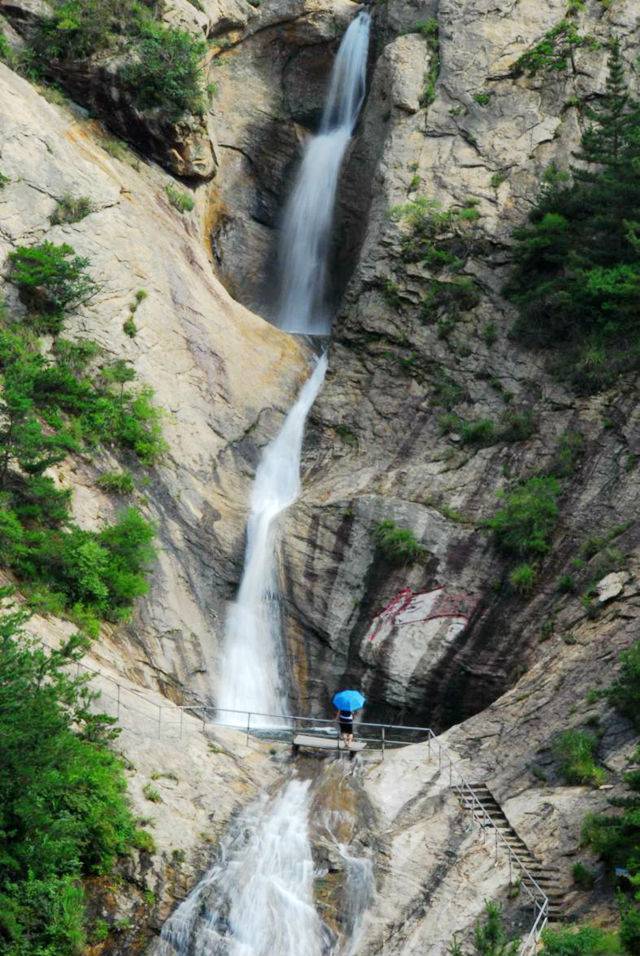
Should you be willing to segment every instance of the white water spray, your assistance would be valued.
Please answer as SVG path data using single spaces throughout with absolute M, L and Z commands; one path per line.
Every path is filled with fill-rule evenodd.
M 271 956 L 320 956 L 323 951 L 323 927 L 313 904 L 313 868 L 308 829 L 309 781 L 292 780 L 271 803 L 263 796 L 244 811 L 223 842 L 220 859 L 164 925 L 155 956 Z
M 330 86 L 319 133 L 307 143 L 300 168 L 284 214 L 280 247 L 281 287 L 277 323 L 283 330 L 305 334 L 323 335 L 330 333 L 331 319 L 327 301 L 327 270 L 338 178 L 345 151 L 350 140 L 365 96 L 367 55 L 369 46 L 370 18 L 369 13 L 361 12 L 350 25 L 342 41 L 333 69 Z

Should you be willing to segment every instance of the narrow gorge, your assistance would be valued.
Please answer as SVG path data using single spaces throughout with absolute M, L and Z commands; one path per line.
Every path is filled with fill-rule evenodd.
M 640 14 L 634 0 L 371 0 L 0 0 L 0 554 L 3 608 L 0 625 L 0 952 L 12 956 L 424 956 L 595 956 L 640 954 L 638 882 L 639 564 L 640 146 Z M 299 727 L 333 740 L 333 693 L 358 687 L 368 698 L 357 733 L 368 745 L 357 757 L 290 747 Z

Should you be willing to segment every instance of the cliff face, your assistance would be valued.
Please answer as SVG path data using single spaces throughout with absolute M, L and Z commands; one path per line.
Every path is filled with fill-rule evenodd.
M 298 657 L 311 661 L 301 696 L 319 703 L 328 671 L 335 681 L 363 681 L 378 712 L 443 726 L 476 712 L 496 698 L 535 659 L 542 625 L 553 620 L 563 602 L 555 587 L 586 538 L 629 524 L 636 510 L 638 432 L 634 381 L 591 398 L 579 398 L 549 373 L 546 354 L 524 349 L 509 336 L 515 313 L 500 294 L 511 268 L 511 229 L 524 220 L 549 165 L 567 169 L 585 121 L 577 106 L 603 89 L 608 37 L 618 35 L 629 65 L 637 52 L 637 10 L 623 0 L 605 9 L 598 3 L 582 6 L 574 21 L 578 33 L 598 41 L 575 51 L 574 68 L 527 76 L 514 63 L 564 17 L 564 4 L 526 4 L 511 12 L 488 4 L 402 4 L 376 8 L 375 54 L 370 91 L 359 134 L 344 171 L 340 258 L 356 263 L 334 331 L 330 376 L 315 409 L 312 434 L 306 444 L 308 472 L 305 495 L 289 517 L 290 639 Z M 549 470 L 572 442 L 578 449 L 561 501 L 561 521 L 531 597 L 518 596 L 506 583 L 507 567 L 481 524 L 498 508 L 498 493 L 520 479 Z M 407 226 L 389 211 L 422 198 L 437 201 L 440 210 L 473 210 L 469 221 L 440 244 L 464 263 L 455 277 L 411 260 L 406 253 Z M 469 623 L 443 635 L 430 623 L 409 638 L 398 624 L 372 653 L 370 625 L 373 617 L 406 586 L 417 592 L 442 588 L 449 610 Z M 427 551 L 425 561 L 397 569 L 384 560 L 374 542 L 375 527 L 385 518 L 412 530 Z M 632 524 L 615 541 L 619 555 L 607 569 L 596 557 L 578 579 L 578 592 L 588 578 L 624 567 L 626 554 L 638 547 L 638 529 Z M 490 421 L 496 432 L 487 444 L 467 442 L 451 420 Z M 525 433 L 509 433 L 508 422 L 527 420 Z M 399 666 L 403 640 L 409 639 L 413 650 Z M 580 616 L 578 597 L 570 602 Z
M 352 681 L 364 686 L 373 716 L 450 728 L 450 743 L 491 786 L 532 848 L 569 870 L 584 810 L 604 805 L 601 792 L 559 786 L 549 742 L 575 706 L 581 723 L 586 691 L 609 680 L 618 652 L 632 641 L 638 615 L 637 570 L 638 428 L 637 383 L 629 380 L 592 398 L 578 398 L 549 373 L 544 354 L 525 350 L 508 336 L 515 315 L 501 294 L 511 264 L 510 231 L 525 219 L 548 165 L 568 166 L 584 121 L 576 104 L 602 91 L 607 55 L 603 43 L 615 32 L 629 65 L 636 57 L 638 16 L 633 0 L 588 1 L 575 12 L 576 29 L 601 41 L 577 50 L 566 70 L 530 77 L 513 70 L 516 59 L 566 16 L 564 3 L 399 2 L 372 4 L 375 23 L 368 100 L 342 176 L 335 256 L 336 295 L 344 293 L 331 347 L 330 370 L 306 437 L 302 497 L 285 518 L 283 577 L 287 634 L 301 711 L 326 711 L 328 688 Z M 104 628 L 89 661 L 161 700 L 213 702 L 225 607 L 239 582 L 249 490 L 261 448 L 274 436 L 308 368 L 305 347 L 267 324 L 278 215 L 301 143 L 316 123 L 337 40 L 358 7 L 347 0 L 267 0 L 259 7 L 241 0 L 179 0 L 164 15 L 209 40 L 209 77 L 218 87 L 206 117 L 194 125 L 164 127 L 136 113 L 110 81 L 110 64 L 95 63 L 81 76 L 58 76 L 72 93 L 142 153 L 119 148 L 77 105 L 51 105 L 34 87 L 0 63 L 0 170 L 10 181 L 0 192 L 0 255 L 43 238 L 71 243 L 105 285 L 96 300 L 71 320 L 69 332 L 97 340 L 109 355 L 128 359 L 164 409 L 168 454 L 135 500 L 158 525 L 160 552 L 148 592 L 128 625 Z M 382 910 L 366 928 L 362 951 L 410 953 L 436 941 L 444 954 L 453 930 L 467 930 L 482 906 L 470 875 L 499 894 L 507 887 L 505 871 L 491 871 L 421 750 L 411 749 L 368 775 L 367 794 L 380 813 Z M 140 768 L 131 788 L 140 814 L 147 808 L 142 787 L 158 765 L 186 781 L 176 789 L 167 777 L 158 836 L 161 859 L 130 879 L 158 894 L 158 909 L 135 916 L 155 929 L 205 866 L 218 835 L 236 808 L 276 774 L 263 749 L 247 755 L 258 769 L 250 774 L 215 743 L 153 743 L 126 732 L 121 747 Z M 507 585 L 508 568 L 481 524 L 495 511 L 498 491 L 551 466 L 570 445 L 572 472 L 563 489 L 560 520 L 533 593 L 523 598 Z M 406 226 L 388 213 L 424 195 L 444 209 L 477 210 L 454 238 L 467 290 L 451 307 L 424 308 L 437 273 L 404 256 Z M 73 488 L 76 519 L 87 528 L 114 514 L 115 502 L 96 488 L 96 475 L 117 463 L 105 453 L 58 470 L 60 482 Z M 375 544 L 375 528 L 388 519 L 413 531 L 426 553 L 423 561 L 390 566 Z M 629 751 L 630 728 L 598 704 L 604 764 L 617 773 Z M 486 445 L 469 444 L 441 418 L 449 413 L 471 422 L 489 418 L 503 436 L 516 414 L 531 425 Z M 560 594 L 556 585 L 587 538 L 615 534 L 615 550 L 599 547 L 577 575 L 577 594 Z M 0 0 L 8 34 L 17 47 L 44 6 Z M 67 192 L 90 196 L 96 209 L 79 223 L 51 226 L 48 217 Z M 165 170 L 187 177 L 196 211 L 180 216 L 165 197 L 171 178 Z M 139 333 L 131 340 L 121 331 L 132 296 L 142 287 L 149 293 L 135 315 Z M 608 594 L 585 607 L 579 593 L 612 571 Z M 58 640 L 60 622 L 38 620 L 38 634 Z M 186 868 L 175 876 L 173 851 L 185 848 Z M 3 288 L 13 308 L 21 309 L 8 282 Z M 400 774 L 403 783 L 397 800 L 388 796 Z M 398 910 L 408 928 L 398 935 Z M 470 893 L 460 900 L 461 876 Z

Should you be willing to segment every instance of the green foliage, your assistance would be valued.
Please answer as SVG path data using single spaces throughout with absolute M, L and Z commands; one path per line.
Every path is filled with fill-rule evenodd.
M 108 472 L 101 475 L 97 481 L 98 486 L 108 492 L 123 495 L 129 495 L 134 492 L 135 486 L 133 478 L 129 472 L 123 471 L 118 472 Z
M 183 214 L 192 211 L 195 205 L 195 201 L 190 194 L 180 190 L 170 184 L 165 187 L 165 192 L 170 203 L 173 207 Z
M 138 329 L 132 316 L 129 316 L 124 322 L 122 327 L 123 331 L 128 337 L 133 338 L 136 336 Z
M 467 422 L 460 420 L 460 424 L 458 430 L 463 444 L 470 444 L 483 446 L 493 444 L 496 440 L 496 431 L 494 423 L 489 419 L 479 419 L 479 420 Z
M 206 105 L 201 62 L 206 50 L 206 43 L 188 32 L 152 21 L 144 21 L 141 26 L 141 35 L 136 50 L 136 61 L 122 67 L 118 74 L 132 96 L 138 108 L 142 110 L 159 109 L 175 122 L 187 113 L 202 114 Z
M 535 585 L 536 579 L 536 570 L 530 563 L 523 563 L 518 565 L 510 572 L 509 579 L 510 584 L 516 591 L 522 595 L 526 595 L 531 593 Z
M 82 220 L 95 210 L 92 200 L 87 197 L 75 197 L 71 194 L 65 194 L 58 202 L 58 204 L 50 219 L 52 225 L 68 223 L 74 223 Z
M 611 687 L 607 690 L 606 695 L 610 702 L 622 713 L 631 720 L 636 728 L 640 730 L 640 641 L 636 641 L 628 650 L 622 652 L 620 656 L 621 668 L 617 678 Z
M 520 943 L 519 939 L 509 940 L 504 927 L 501 906 L 488 900 L 485 904 L 485 915 L 484 922 L 478 922 L 475 927 L 474 934 L 474 956 L 516 956 L 519 951 Z
M 0 372 L 3 380 L 0 407 L 0 562 L 14 571 L 32 590 L 34 605 L 48 613 L 66 613 L 90 633 L 96 633 L 98 618 L 120 619 L 129 615 L 134 598 L 146 592 L 145 570 L 153 557 L 153 527 L 133 509 L 124 512 L 115 524 L 95 533 L 82 530 L 70 520 L 70 491 L 59 487 L 44 472 L 72 452 L 103 443 L 124 449 L 141 462 L 152 462 L 163 449 L 158 410 L 152 405 L 150 391 L 131 391 L 126 387 L 134 375 L 131 368 L 119 360 L 89 372 L 87 367 L 100 353 L 95 343 L 57 339 L 49 357 L 39 351 L 38 343 L 23 325 L 0 327 Z M 131 478 L 124 473 L 117 478 L 121 492 L 128 490 Z
M 50 61 L 70 61 L 83 60 L 96 53 L 113 48 L 118 35 L 122 36 L 132 31 L 140 15 L 141 5 L 125 0 L 56 0 L 52 15 L 39 20 L 33 42 L 36 62 L 45 66 Z
M 111 718 L 91 713 L 89 704 L 93 696 L 84 677 L 70 677 L 69 665 L 81 659 L 86 644 L 76 635 L 56 651 L 46 651 L 25 637 L 22 628 L 28 615 L 21 611 L 6 611 L 0 618 L 0 888 L 0 935 L 5 956 L 76 956 L 86 946 L 86 921 L 82 878 L 95 874 L 108 874 L 119 856 L 128 852 L 136 840 L 136 827 L 126 799 L 126 784 L 122 763 L 107 746 L 114 734 Z
M 145 798 L 152 802 L 158 803 L 162 801 L 159 791 L 149 783 L 144 785 L 142 792 Z
M 572 866 L 572 875 L 574 883 L 584 890 L 589 890 L 593 888 L 596 878 L 594 872 L 582 862 L 578 861 Z
M 619 937 L 624 951 L 632 956 L 636 956 L 640 951 L 640 909 L 636 906 L 630 904 L 623 907 Z
M 559 580 L 557 586 L 557 590 L 561 593 L 573 593 L 576 591 L 577 587 L 574 577 L 568 574 L 564 574 Z
M 429 68 L 424 77 L 424 85 L 420 100 L 420 106 L 425 109 L 435 100 L 437 79 L 439 75 L 440 67 L 439 36 L 439 25 L 436 18 L 431 18 L 424 21 L 419 21 L 415 26 L 415 31 L 421 33 L 426 39 L 430 55 Z
M 481 106 L 485 106 L 489 104 L 491 99 L 492 93 L 482 91 L 477 93 L 473 97 L 475 102 Z
M 597 738 L 589 732 L 572 729 L 560 733 L 556 738 L 553 745 L 554 755 L 559 762 L 561 772 L 568 784 L 600 786 L 605 781 L 606 777 L 605 771 L 595 763 L 594 756 L 597 746 Z
M 4 189 L 9 182 L 10 182 L 10 178 L 4 174 L 0 171 L 0 190 Z
M 418 542 L 413 532 L 409 529 L 405 529 L 398 526 L 392 520 L 384 520 L 377 525 L 374 533 L 374 537 L 378 550 L 390 563 L 402 565 L 422 560 L 427 550 Z
M 499 548 L 504 552 L 513 556 L 522 558 L 542 556 L 548 552 L 550 547 L 550 538 L 556 524 L 558 516 L 557 500 L 560 490 L 559 481 L 552 477 L 533 477 L 521 483 L 508 493 L 502 493 L 503 505 L 492 518 L 486 522 L 486 526 L 493 531 Z
M 606 90 L 595 104 L 585 109 L 591 125 L 585 130 L 577 156 L 582 165 L 573 169 L 571 183 L 552 172 L 530 217 L 529 224 L 515 231 L 515 270 L 506 292 L 521 312 L 513 333 L 529 345 L 554 350 L 556 372 L 585 394 L 614 384 L 622 372 L 640 367 L 640 336 L 636 325 L 640 307 L 640 177 L 637 172 L 640 161 L 640 105 L 628 93 L 618 41 L 612 41 Z
M 509 442 L 516 442 L 528 440 L 535 431 L 536 426 L 533 413 L 529 410 L 525 410 L 519 411 L 515 409 L 509 409 L 502 414 L 499 427 L 499 436 L 502 441 Z
M 593 37 L 580 34 L 576 26 L 572 21 L 564 19 L 548 31 L 540 41 L 518 59 L 513 67 L 516 75 L 525 73 L 531 76 L 541 73 L 556 73 L 563 72 L 571 67 L 572 72 L 576 73 L 575 51 L 581 48 L 597 49 L 598 43 Z
M 21 246 L 9 254 L 9 279 L 18 287 L 22 299 L 37 315 L 34 325 L 40 330 L 56 334 L 62 330 L 64 314 L 75 309 L 91 300 L 100 289 L 87 271 L 89 259 L 75 255 L 75 250 L 68 244 L 57 245 L 46 241 L 38 245 L 30 247 Z
M 421 307 L 423 317 L 428 320 L 445 313 L 454 320 L 461 312 L 474 308 L 479 303 L 479 293 L 475 282 L 471 277 L 462 275 L 466 260 L 474 249 L 477 242 L 477 231 L 475 224 L 479 216 L 474 200 L 470 200 L 463 206 L 443 210 L 439 203 L 424 196 L 419 195 L 416 199 L 391 210 L 391 217 L 402 223 L 401 254 L 405 262 L 422 262 L 431 273 Z
M 568 927 L 560 929 L 548 929 L 543 932 L 543 944 L 542 955 L 547 956 L 618 956 L 621 952 L 616 934 L 593 926 L 583 926 L 579 928 Z

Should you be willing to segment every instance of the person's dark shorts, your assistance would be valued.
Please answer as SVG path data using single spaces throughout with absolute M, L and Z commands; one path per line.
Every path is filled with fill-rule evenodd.
M 340 720 L 339 722 L 340 732 L 343 734 L 353 734 L 353 721 L 346 721 Z

